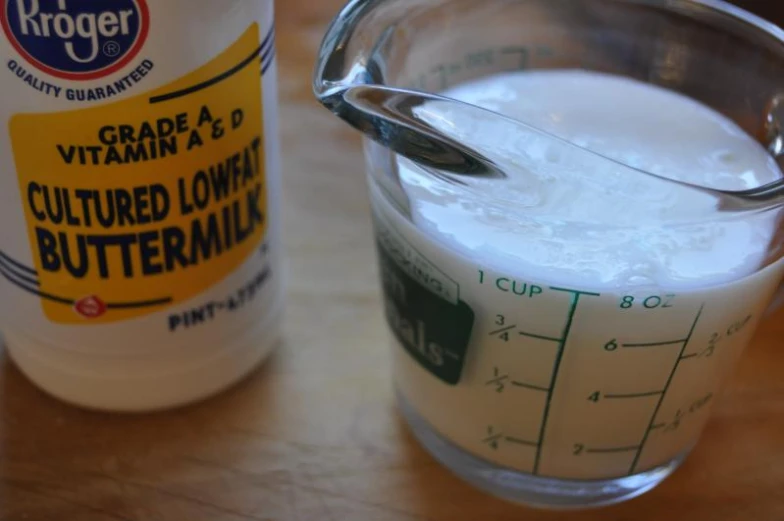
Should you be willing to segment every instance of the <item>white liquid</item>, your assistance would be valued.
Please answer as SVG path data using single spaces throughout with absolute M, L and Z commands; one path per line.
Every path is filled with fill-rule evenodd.
M 372 190 L 380 240 L 399 268 L 451 305 L 466 304 L 475 314 L 458 383 L 446 381 L 433 373 L 460 358 L 460 348 L 428 341 L 434 327 L 411 310 L 401 276 L 384 267 L 388 313 L 398 336 L 409 340 L 409 350 L 395 349 L 396 383 L 408 402 L 442 435 L 473 454 L 500 465 L 543 476 L 582 479 L 614 478 L 654 468 L 689 450 L 699 436 L 722 381 L 749 340 L 784 271 L 781 261 L 760 271 L 776 228 L 772 215 L 729 217 L 717 215 L 713 197 L 649 180 L 558 145 L 534 133 L 516 133 L 497 127 L 491 118 L 470 117 L 441 106 L 427 107 L 420 115 L 470 143 L 491 151 L 512 177 L 507 181 L 472 180 L 468 190 L 428 176 L 411 163 L 401 162 L 401 177 L 412 206 L 414 226 L 392 208 L 375 185 Z M 691 100 L 652 86 L 604 75 L 576 71 L 523 73 L 491 77 L 455 88 L 444 94 L 516 118 L 636 167 L 702 185 L 726 189 L 741 189 L 760 185 L 782 176 L 764 149 L 727 118 Z M 429 360 L 431 371 L 411 355 L 412 350 Z

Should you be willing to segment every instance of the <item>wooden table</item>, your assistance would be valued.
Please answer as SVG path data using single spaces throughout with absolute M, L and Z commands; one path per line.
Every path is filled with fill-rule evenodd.
M 599 520 L 608 521 L 784 521 L 784 312 L 769 319 L 757 336 L 726 395 L 720 399 L 704 439 L 682 469 L 652 493 L 620 506 L 580 514 L 544 513 L 504 503 L 472 489 L 443 469 L 414 442 L 394 406 L 388 369 L 388 342 L 380 307 L 358 137 L 313 101 L 309 81 L 316 47 L 340 0 L 287 0 L 279 8 L 278 32 L 281 68 L 282 127 L 285 158 L 285 223 L 290 272 L 289 303 L 284 344 L 271 361 L 242 385 L 203 404 L 170 413 L 145 416 L 116 416 L 86 412 L 63 405 L 39 393 L 0 355 L 0 521 L 413 521 Z

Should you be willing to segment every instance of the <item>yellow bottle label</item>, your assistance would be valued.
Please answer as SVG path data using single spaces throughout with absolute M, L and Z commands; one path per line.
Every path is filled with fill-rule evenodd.
M 36 274 L 29 275 L 38 290 L 45 315 L 58 324 L 111 323 L 147 315 L 196 296 L 228 276 L 261 247 L 268 225 L 258 25 L 253 24 L 238 41 L 209 63 L 179 80 L 140 96 L 87 109 L 46 114 L 17 114 L 10 121 L 10 133 Z

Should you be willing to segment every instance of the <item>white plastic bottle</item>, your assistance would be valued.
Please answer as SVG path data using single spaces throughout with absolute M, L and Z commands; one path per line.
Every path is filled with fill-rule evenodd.
M 55 397 L 86 407 L 119 411 L 139 411 L 172 407 L 212 395 L 246 376 L 269 352 L 278 338 L 283 289 L 281 250 L 274 15 L 273 0 L 122 0 L 100 3 L 83 0 L 0 0 L 0 86 L 0 221 L 0 324 L 10 356 L 31 380 Z

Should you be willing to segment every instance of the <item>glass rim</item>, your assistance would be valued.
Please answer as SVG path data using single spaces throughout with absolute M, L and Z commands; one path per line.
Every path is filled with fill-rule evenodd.
M 351 64 L 346 55 L 355 32 L 378 9 L 389 3 L 401 2 L 405 4 L 406 0 L 350 0 L 333 20 L 321 44 L 313 80 L 314 93 L 321 99 L 326 91 L 340 84 L 367 85 L 372 82 L 371 75 L 358 73 L 357 67 L 345 67 Z M 784 29 L 765 19 L 725 0 L 610 0 L 611 2 L 660 8 L 664 13 L 688 15 L 709 22 L 711 14 L 722 16 L 739 28 L 770 38 L 781 46 L 781 56 L 784 61 Z M 780 211 L 782 205 L 777 205 L 742 211 L 723 211 L 719 209 L 713 214 L 685 220 L 674 220 L 659 225 L 670 227 L 688 226 L 703 223 L 737 219 Z M 409 4 L 435 7 L 446 6 L 456 0 L 440 0 L 432 3 L 419 0 L 410 0 Z M 716 30 L 727 32 L 732 30 L 714 19 Z M 503 200 L 498 201 L 491 195 L 481 197 L 487 201 L 505 204 Z M 394 158 L 397 153 L 380 143 Z M 587 4 L 596 0 L 570 0 L 570 2 L 583 2 Z M 606 224 L 614 229 L 625 226 Z M 371 42 L 369 48 L 373 48 L 379 42 Z M 450 98 L 445 99 L 462 103 Z

